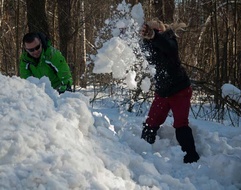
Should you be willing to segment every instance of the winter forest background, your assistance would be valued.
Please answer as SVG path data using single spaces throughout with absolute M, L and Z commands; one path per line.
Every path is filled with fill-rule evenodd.
M 144 11 L 144 19 L 158 18 L 166 23 L 185 22 L 188 26 L 185 31 L 179 33 L 179 46 L 181 59 L 192 81 L 194 90 L 193 101 L 195 108 L 191 110 L 194 116 L 207 120 L 222 122 L 229 120 L 228 125 L 240 126 L 240 91 L 238 100 L 234 101 L 228 96 L 222 96 L 222 85 L 229 83 L 241 90 L 241 14 L 241 4 L 239 0 L 217 0 L 213 1 L 207 0 L 155 0 L 137 1 L 87 0 L 43 0 L 39 1 L 33 0 L 0 0 L 0 7 L 0 71 L 2 75 L 13 76 L 19 76 L 19 56 L 22 50 L 22 45 L 21 41 L 24 34 L 30 31 L 42 31 L 49 35 L 54 46 L 64 54 L 70 66 L 74 79 L 74 90 L 87 89 L 90 85 L 95 90 L 91 102 L 104 97 L 123 97 L 121 102 L 129 112 L 135 112 L 137 116 L 144 113 L 143 102 L 151 102 L 153 95 L 153 90 L 142 91 L 141 85 L 151 73 L 146 71 L 142 59 L 136 59 L 131 68 L 135 72 L 136 88 L 130 89 L 126 92 L 125 80 L 119 77 L 113 77 L 113 73 L 93 73 L 95 57 L 99 49 L 115 35 L 119 36 L 129 44 L 130 50 L 134 52 L 136 57 L 140 57 L 138 51 L 134 45 L 138 39 L 138 28 L 132 21 L 128 24 L 117 22 L 124 18 L 131 21 L 132 17 L 129 11 L 134 5 L 141 4 Z M 118 4 L 127 4 L 128 10 L 118 10 Z M 113 34 L 115 27 L 122 31 L 117 34 Z

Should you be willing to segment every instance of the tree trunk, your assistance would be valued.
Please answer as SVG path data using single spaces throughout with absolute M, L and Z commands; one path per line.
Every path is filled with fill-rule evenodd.
M 60 50 L 65 57 L 67 58 L 68 50 L 68 45 L 70 32 L 70 0 L 58 0 L 58 14 L 59 32 Z
M 82 46 L 81 50 L 80 63 L 80 86 L 86 88 L 86 82 L 87 84 L 86 79 L 86 33 L 85 29 L 86 31 L 85 18 L 84 1 L 82 1 L 81 4 L 81 13 L 82 13 L 80 18 L 82 19 L 83 23 L 82 27 L 81 28 L 81 34 L 80 38 Z
M 172 23 L 173 21 L 175 6 L 174 0 L 164 0 L 163 9 L 162 8 L 163 12 L 163 21 L 166 23 Z
M 19 40 L 20 42 L 19 37 L 19 14 L 20 16 L 19 12 L 20 6 L 19 7 L 20 1 L 18 0 L 16 2 L 17 6 L 16 4 L 16 15 L 15 20 L 16 32 L 15 30 L 16 38 L 16 63 L 15 61 L 16 74 L 19 75 L 19 66 L 18 68 L 19 62 L 19 55 L 20 45 Z
M 35 0 L 26 0 L 27 4 L 27 16 L 29 32 L 42 32 L 49 36 L 49 30 L 46 13 L 45 10 L 45 6 L 46 0 L 37 1 Z

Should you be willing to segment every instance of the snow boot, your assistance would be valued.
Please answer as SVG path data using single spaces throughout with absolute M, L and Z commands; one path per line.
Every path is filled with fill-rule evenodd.
M 184 163 L 188 163 L 197 162 L 199 159 L 200 158 L 197 152 L 196 151 L 194 140 L 191 127 L 186 126 L 185 127 L 177 128 L 176 129 L 176 138 L 179 143 L 181 147 L 183 152 L 186 152 L 186 156 L 185 154 L 183 161 Z

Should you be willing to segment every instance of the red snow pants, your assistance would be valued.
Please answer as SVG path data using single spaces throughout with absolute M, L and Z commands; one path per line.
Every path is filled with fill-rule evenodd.
M 161 97 L 157 94 L 155 94 L 155 97 L 153 101 L 146 120 L 146 124 L 152 128 L 157 128 L 162 124 L 164 123 L 168 115 L 168 112 L 171 110 L 173 114 L 174 122 L 173 127 L 176 128 L 187 126 L 188 126 L 189 122 L 188 119 L 190 106 L 191 104 L 190 102 L 192 94 L 192 89 L 193 88 L 189 87 L 183 90 L 182 90 L 175 94 L 169 97 L 165 97 L 165 98 Z

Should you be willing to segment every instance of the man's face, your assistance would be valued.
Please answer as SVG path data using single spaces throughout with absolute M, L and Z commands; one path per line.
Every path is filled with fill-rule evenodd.
M 42 50 L 42 46 L 41 41 L 37 38 L 35 38 L 33 42 L 29 43 L 26 43 L 25 41 L 25 49 L 31 56 L 35 58 L 39 58 L 41 54 Z

